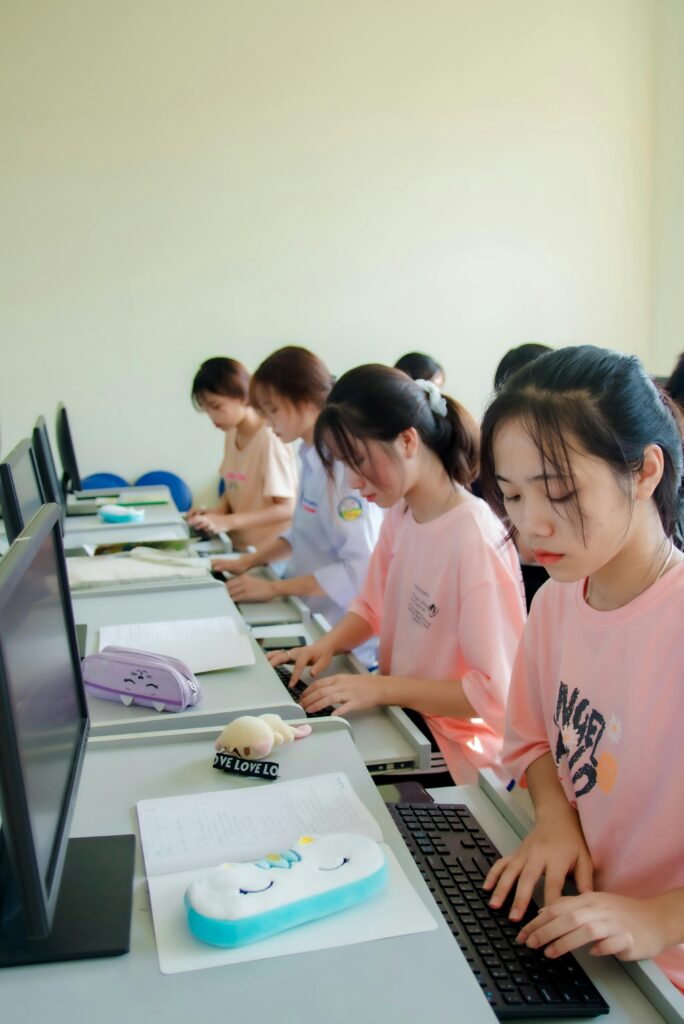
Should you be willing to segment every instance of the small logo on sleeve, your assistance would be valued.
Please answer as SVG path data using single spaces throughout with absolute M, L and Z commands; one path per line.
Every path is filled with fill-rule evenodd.
M 304 494 L 301 499 L 301 506 L 302 510 L 312 515 L 317 514 L 318 510 L 318 504 L 315 500 L 306 498 Z
M 363 514 L 363 507 L 360 499 L 351 495 L 344 498 L 339 502 L 338 509 L 338 513 L 341 519 L 346 522 L 352 522 L 360 518 Z

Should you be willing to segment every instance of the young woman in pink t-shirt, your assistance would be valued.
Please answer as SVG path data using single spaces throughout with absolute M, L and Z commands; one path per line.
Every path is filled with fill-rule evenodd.
M 196 408 L 206 413 L 215 427 L 225 434 L 223 460 L 219 471 L 224 483 L 224 491 L 218 503 L 209 509 L 192 507 L 186 518 L 197 529 L 210 532 L 227 531 L 237 549 L 263 544 L 273 539 L 288 526 L 292 518 L 297 485 L 296 467 L 292 450 L 277 437 L 261 415 L 249 402 L 250 374 L 241 362 L 227 357 L 215 357 L 205 361 L 196 373 L 192 387 L 192 400 Z
M 507 712 L 504 763 L 518 779 L 525 773 L 536 812 L 536 825 L 514 855 L 498 860 L 484 882 L 495 908 L 514 890 L 510 918 L 520 921 L 537 881 L 545 875 L 545 908 L 520 931 L 519 940 L 554 957 L 587 944 L 594 955 L 614 954 L 622 959 L 653 958 L 677 986 L 684 987 L 684 817 L 681 810 L 684 755 L 683 655 L 684 557 L 671 540 L 682 476 L 682 444 L 674 417 L 636 358 L 587 345 L 546 354 L 509 378 L 486 412 L 483 423 L 481 477 L 486 492 L 552 577 L 535 596 L 513 672 Z M 580 895 L 562 897 L 566 876 L 572 875 Z
M 379 675 L 334 675 L 311 684 L 301 699 L 302 708 L 310 712 L 334 703 L 340 715 L 380 705 L 402 705 L 424 716 L 456 782 L 474 781 L 479 767 L 499 766 L 507 691 L 512 663 L 525 618 L 520 572 L 514 546 L 506 541 L 503 526 L 486 504 L 466 490 L 478 470 L 479 428 L 469 413 L 428 381 L 414 381 L 400 371 L 376 364 L 352 369 L 335 384 L 316 423 L 315 442 L 322 460 L 330 466 L 335 458 L 347 464 L 350 483 L 369 501 L 387 510 L 363 589 L 331 632 L 297 654 L 292 685 L 309 663 L 314 677 L 324 670 L 335 653 L 352 649 L 375 635 L 379 636 Z M 277 652 L 271 660 L 278 664 L 288 657 Z

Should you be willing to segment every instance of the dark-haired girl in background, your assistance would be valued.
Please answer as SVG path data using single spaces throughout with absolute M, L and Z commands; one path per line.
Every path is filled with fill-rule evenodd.
M 414 380 L 421 379 L 432 381 L 439 389 L 443 386 L 445 379 L 444 369 L 439 363 L 427 354 L 418 352 L 409 352 L 402 356 L 395 364 L 395 368 L 401 370 Z
M 514 667 L 507 711 L 504 763 L 518 779 L 525 773 L 536 811 L 536 825 L 515 854 L 496 862 L 485 883 L 495 907 L 515 888 L 511 919 L 519 920 L 541 875 L 545 875 L 545 909 L 520 931 L 519 940 L 554 957 L 588 943 L 595 955 L 614 954 L 623 959 L 652 958 L 679 987 L 684 986 L 684 819 L 681 813 L 681 781 L 684 777 L 682 666 L 684 662 L 684 556 L 671 541 L 682 471 L 682 443 L 674 417 L 636 358 L 585 345 L 545 354 L 507 380 L 485 414 L 483 422 L 481 476 L 485 489 L 552 577 L 536 595 Z M 580 896 L 561 897 L 562 884 L 573 873 Z
M 265 543 L 287 527 L 292 517 L 297 483 L 293 451 L 277 438 L 264 419 L 249 403 L 250 374 L 238 360 L 216 356 L 204 362 L 195 376 L 192 387 L 192 400 L 196 408 L 206 413 L 216 428 L 225 433 L 224 456 L 219 472 L 224 482 L 224 491 L 218 503 L 210 509 L 192 508 L 186 519 L 197 529 L 212 532 L 225 531 L 229 533 L 237 550 Z
M 478 467 L 479 430 L 469 413 L 427 381 L 413 381 L 395 369 L 372 364 L 349 371 L 335 384 L 316 424 L 315 439 L 320 456 L 329 467 L 335 458 L 348 465 L 351 482 L 367 500 L 388 510 L 363 589 L 337 627 L 314 644 L 297 652 L 293 677 L 295 683 L 307 663 L 314 677 L 323 671 L 335 653 L 352 648 L 379 634 L 379 676 L 335 675 L 308 686 L 301 705 L 311 711 L 337 703 L 339 715 L 379 705 L 401 705 L 423 714 L 456 782 L 473 782 L 480 767 L 499 764 L 508 680 L 525 617 L 517 555 L 502 526 L 484 502 L 466 491 Z M 274 653 L 272 660 L 276 665 L 289 656 Z

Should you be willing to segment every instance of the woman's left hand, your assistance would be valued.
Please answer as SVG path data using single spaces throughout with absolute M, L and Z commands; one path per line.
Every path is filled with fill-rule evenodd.
M 578 896 L 562 897 L 540 910 L 536 918 L 522 928 L 516 940 L 532 948 L 544 948 L 545 956 L 554 958 L 588 944 L 593 955 L 614 955 L 623 961 L 655 957 L 667 947 L 662 918 L 662 912 L 657 901 L 650 899 L 638 899 L 602 892 L 589 892 Z
M 365 674 L 359 675 L 341 674 L 327 677 L 309 685 L 300 698 L 300 706 L 308 713 L 314 713 L 330 705 L 338 705 L 334 713 L 338 717 L 353 711 L 364 710 L 386 704 L 381 677 Z
M 258 602 L 272 600 L 278 596 L 275 581 L 269 580 L 247 575 L 233 577 L 226 584 L 230 596 L 234 602 Z M 228 568 L 230 572 L 230 562 Z

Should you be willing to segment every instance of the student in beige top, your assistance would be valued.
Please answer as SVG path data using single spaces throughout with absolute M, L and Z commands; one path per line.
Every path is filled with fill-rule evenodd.
M 225 433 L 224 457 L 219 472 L 224 481 L 225 488 L 218 504 L 210 509 L 192 508 L 188 513 L 188 520 L 195 528 L 212 532 L 227 531 L 237 549 L 261 545 L 274 539 L 288 527 L 293 513 L 297 479 L 294 457 L 290 446 L 283 444 L 248 401 L 250 375 L 241 363 L 230 358 L 216 357 L 204 362 L 195 376 L 192 388 L 193 405 L 208 415 L 215 427 Z

